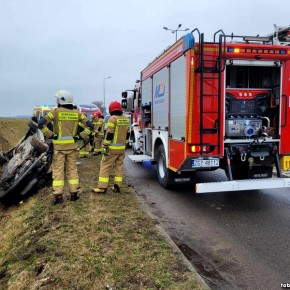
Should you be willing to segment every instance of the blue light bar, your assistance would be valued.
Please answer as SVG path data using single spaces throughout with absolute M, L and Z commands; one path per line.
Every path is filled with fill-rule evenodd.
M 183 52 L 187 51 L 189 49 L 194 47 L 195 40 L 193 35 L 191 33 L 187 33 L 183 38 Z

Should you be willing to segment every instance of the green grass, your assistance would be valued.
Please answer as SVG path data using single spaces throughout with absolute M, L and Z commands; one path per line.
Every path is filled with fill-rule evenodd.
M 55 206 L 51 204 L 51 187 L 44 187 L 26 201 L 16 206 L 9 208 L 1 207 L 0 212 L 0 289 L 18 290 L 31 289 L 106 289 L 106 285 L 114 289 L 202 289 L 196 284 L 194 276 L 176 255 L 155 226 L 156 222 L 148 217 L 140 207 L 132 188 L 125 183 L 120 194 L 111 193 L 99 195 L 93 194 L 90 189 L 96 186 L 99 168 L 100 156 L 80 159 L 79 171 L 82 188 L 81 198 L 77 202 L 73 203 L 67 200 L 68 191 L 66 190 L 65 203 Z

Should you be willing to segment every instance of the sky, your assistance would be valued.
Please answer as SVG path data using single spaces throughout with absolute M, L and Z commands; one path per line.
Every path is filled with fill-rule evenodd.
M 66 90 L 72 93 L 76 104 L 89 104 L 95 101 L 105 101 L 106 107 L 113 100 L 121 101 L 121 91 L 133 89 L 136 80 L 140 79 L 140 72 L 159 54 L 175 42 L 176 34 L 162 28 L 166 27 L 176 29 L 182 23 L 181 29 L 189 28 L 191 32 L 195 27 L 205 34 L 205 40 L 211 41 L 215 32 L 221 29 L 227 34 L 261 36 L 274 32 L 274 24 L 281 26 L 289 26 L 290 0 L 245 0 L 241 1 L 235 0 L 148 0 L 144 1 L 128 0 L 0 0 L 0 117 L 10 117 L 20 115 L 32 115 L 33 106 L 56 103 L 55 93 L 59 90 Z M 178 38 L 185 34 L 184 30 L 177 33 Z

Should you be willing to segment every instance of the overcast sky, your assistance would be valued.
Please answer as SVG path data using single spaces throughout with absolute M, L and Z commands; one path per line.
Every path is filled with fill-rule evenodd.
M 149 0 L 143 1 L 129 0 L 0 0 L 0 116 L 5 117 L 17 115 L 31 115 L 34 105 L 55 104 L 54 94 L 60 89 L 68 90 L 74 95 L 75 103 L 90 103 L 94 101 L 104 101 L 104 81 L 105 85 L 106 106 L 113 100 L 121 100 L 121 91 L 134 88 L 135 80 L 139 79 L 141 70 L 167 47 L 175 42 L 175 34 L 163 29 L 164 25 L 175 30 L 180 23 L 183 29 L 188 28 L 192 30 L 196 28 L 205 33 L 205 39 L 210 41 L 217 30 L 222 29 L 227 34 L 233 33 L 237 35 L 265 35 L 273 31 L 274 25 L 289 26 L 290 0 L 238 0 Z M 185 32 L 178 32 L 179 39 Z M 110 79 L 103 80 L 110 75 Z

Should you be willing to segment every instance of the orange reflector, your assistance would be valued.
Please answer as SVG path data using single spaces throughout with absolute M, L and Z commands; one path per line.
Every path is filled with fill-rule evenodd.
M 204 146 L 200 147 L 202 146 L 197 146 L 193 145 L 192 147 L 191 145 L 191 151 L 192 153 L 203 152 L 208 152 L 210 148 L 208 147 L 210 146 Z
M 234 53 L 239 53 L 240 52 L 240 48 L 234 48 Z
M 194 63 L 194 57 L 191 57 L 191 64 L 193 67 Z

